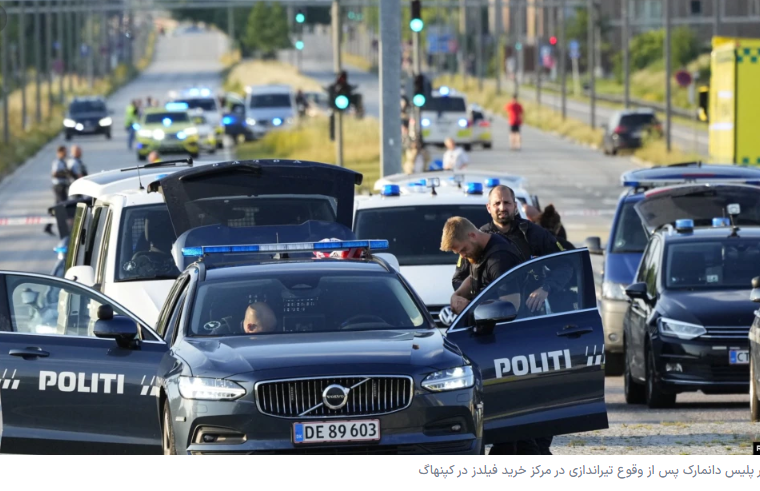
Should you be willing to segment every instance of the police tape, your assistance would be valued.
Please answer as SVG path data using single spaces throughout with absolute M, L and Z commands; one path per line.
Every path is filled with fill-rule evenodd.
M 56 223 L 55 217 L 43 216 L 26 216 L 22 217 L 0 217 L 0 226 L 20 226 L 29 225 L 52 224 Z
M 575 210 L 566 210 L 560 213 L 560 216 L 564 217 L 573 216 L 581 216 L 586 217 L 593 216 L 614 216 L 616 209 L 577 209 Z

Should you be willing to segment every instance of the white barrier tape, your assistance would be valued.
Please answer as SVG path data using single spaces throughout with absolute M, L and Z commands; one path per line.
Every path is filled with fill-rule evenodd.
M 39 216 L 28 216 L 26 217 L 0 217 L 0 226 L 18 226 L 29 225 L 52 224 L 56 223 L 55 217 Z
M 560 217 L 575 216 L 613 216 L 616 210 L 612 209 L 597 210 L 595 209 L 583 209 L 581 210 L 567 210 L 560 212 Z

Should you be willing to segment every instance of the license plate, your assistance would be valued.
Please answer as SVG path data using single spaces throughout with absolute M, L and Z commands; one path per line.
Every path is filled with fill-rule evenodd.
M 643 132 L 641 131 L 635 131 L 637 132 L 633 132 L 632 135 L 635 138 L 641 138 L 643 136 Z
M 312 443 L 343 442 L 368 441 L 375 441 L 380 440 L 380 429 L 379 420 L 363 420 L 361 421 L 339 421 L 294 423 L 293 428 L 293 440 L 295 444 Z
M 749 350 L 730 350 L 729 355 L 729 363 L 732 365 L 744 365 L 749 364 Z

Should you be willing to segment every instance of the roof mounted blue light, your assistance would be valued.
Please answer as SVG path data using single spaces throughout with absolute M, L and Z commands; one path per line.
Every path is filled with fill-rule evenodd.
M 497 178 L 489 178 L 485 180 L 485 183 L 486 187 L 491 188 L 495 187 L 500 185 L 500 180 Z
M 723 217 L 719 217 L 717 218 L 713 218 L 712 221 L 712 226 L 715 227 L 727 227 L 731 226 L 731 223 L 729 218 Z
M 466 194 L 471 195 L 482 195 L 483 193 L 483 186 L 481 183 L 477 182 L 470 182 L 467 186 Z
M 675 225 L 676 231 L 680 233 L 689 233 L 693 231 L 694 227 L 694 221 L 691 219 L 680 219 L 675 221 Z
M 449 87 L 445 86 L 441 86 L 439 89 L 439 95 L 442 96 L 446 96 L 450 95 L 450 91 Z
M 383 196 L 400 196 L 400 187 L 397 185 L 393 184 L 389 184 L 384 186 L 383 187 L 380 194 Z
M 351 249 L 386 250 L 389 246 L 388 240 L 352 240 L 350 241 L 338 241 L 316 242 L 263 244 L 241 245 L 213 246 L 204 246 L 186 247 L 181 250 L 184 257 L 195 257 L 213 254 L 258 253 L 264 253 L 269 254 L 298 252 L 333 251 Z
M 64 246 L 60 246 L 56 247 L 53 249 L 55 253 L 62 254 L 66 254 L 68 249 L 67 245 L 62 245 Z
M 187 103 L 181 102 L 170 102 L 165 105 L 165 109 L 171 111 L 180 111 L 187 110 L 189 106 L 188 105 Z
M 623 184 L 624 187 L 631 187 L 636 188 L 640 187 L 640 183 L 637 181 L 624 181 Z

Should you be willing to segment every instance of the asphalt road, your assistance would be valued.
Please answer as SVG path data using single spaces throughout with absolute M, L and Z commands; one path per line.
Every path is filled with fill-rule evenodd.
M 154 63 L 135 80 L 112 95 L 108 100 L 109 108 L 114 111 L 113 140 L 107 140 L 102 136 L 75 137 L 71 142 L 81 146 L 83 150 L 83 160 L 90 173 L 136 165 L 137 161 L 134 151 L 128 151 L 126 141 L 127 137 L 123 124 L 126 105 L 132 99 L 145 99 L 148 95 L 165 102 L 170 90 L 197 84 L 215 89 L 221 85 L 219 57 L 227 50 L 227 38 L 218 32 L 203 32 L 158 38 Z M 0 184 L 0 218 L 13 218 L 33 216 L 46 216 L 48 207 L 55 204 L 50 177 L 51 163 L 55 156 L 55 147 L 69 143 L 60 135 Z M 49 273 L 55 261 L 53 250 L 59 240 L 43 233 L 43 225 L 3 225 L 0 219 L 0 269 L 21 270 Z M 212 157 L 201 154 L 200 162 L 224 160 L 227 150 Z

